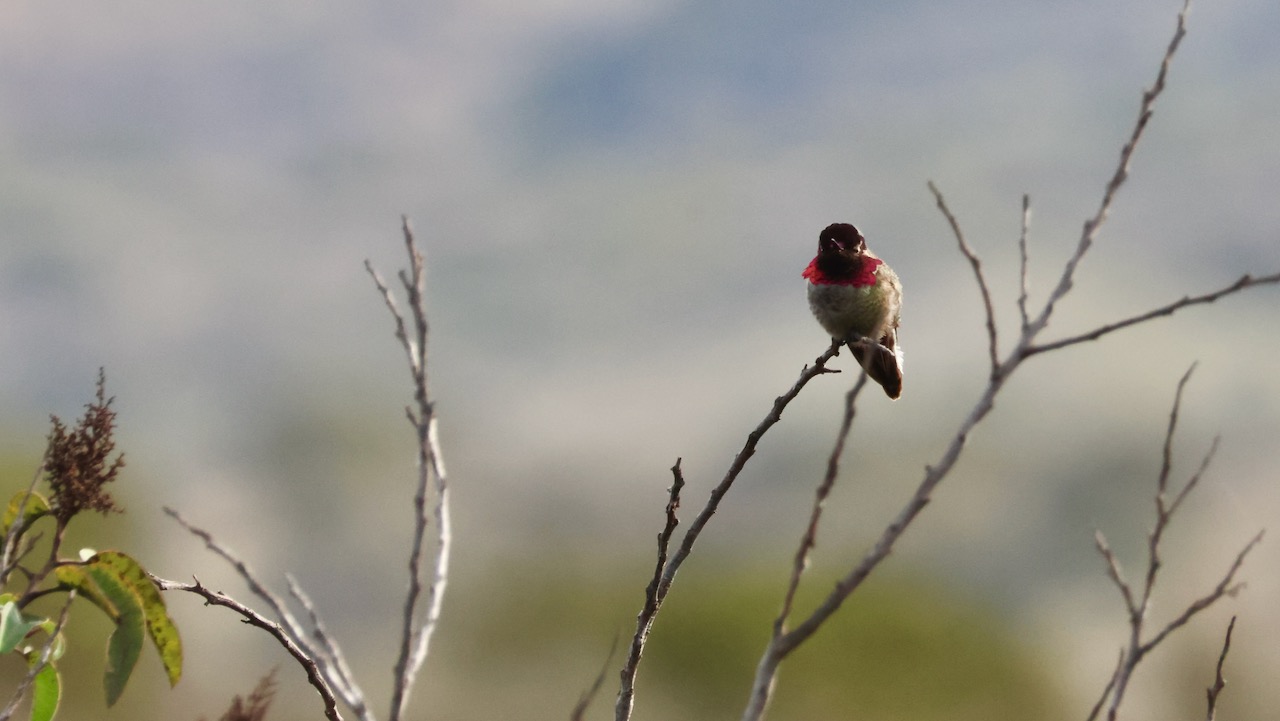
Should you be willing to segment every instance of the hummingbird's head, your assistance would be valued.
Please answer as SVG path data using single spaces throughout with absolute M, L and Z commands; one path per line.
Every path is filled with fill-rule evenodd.
M 835 223 L 828 226 L 820 233 L 818 253 L 804 273 L 804 277 L 817 284 L 833 284 L 863 286 L 875 285 L 876 279 L 874 271 L 882 262 L 867 250 L 865 239 L 855 226 L 845 223 Z
M 865 239 L 855 226 L 847 223 L 833 223 L 825 228 L 820 234 L 819 249 L 819 256 L 841 256 L 852 258 L 865 253 L 866 249 Z

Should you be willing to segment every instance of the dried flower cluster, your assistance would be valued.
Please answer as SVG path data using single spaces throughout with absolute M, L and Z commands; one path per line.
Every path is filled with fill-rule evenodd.
M 100 369 L 97 384 L 96 401 L 86 405 L 86 412 L 73 428 L 69 428 L 55 415 L 51 416 L 52 427 L 46 452 L 45 469 L 53 496 L 52 509 L 60 524 L 65 525 L 69 519 L 84 510 L 92 510 L 104 513 L 121 510 L 104 487 L 113 480 L 124 465 L 123 453 L 110 460 L 115 448 L 113 434 L 116 414 L 110 407 L 114 398 L 105 398 L 105 373 Z

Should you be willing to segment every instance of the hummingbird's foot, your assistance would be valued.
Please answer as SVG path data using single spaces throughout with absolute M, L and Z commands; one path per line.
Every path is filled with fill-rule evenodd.
M 877 344 L 871 338 L 861 335 L 855 332 L 850 332 L 843 340 L 835 341 L 837 345 L 847 344 L 852 350 L 856 347 L 869 347 Z

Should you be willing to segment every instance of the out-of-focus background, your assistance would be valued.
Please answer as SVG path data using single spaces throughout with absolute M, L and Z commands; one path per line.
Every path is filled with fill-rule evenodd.
M 126 515 L 85 523 L 75 542 L 128 549 L 159 576 L 203 581 L 248 601 L 243 585 L 159 510 L 167 503 L 214 532 L 280 588 L 287 569 L 309 590 L 385 715 L 409 531 L 414 439 L 402 415 L 410 384 L 386 311 L 361 266 L 367 257 L 388 277 L 404 264 L 398 217 L 408 214 L 428 255 L 432 377 L 453 491 L 456 551 L 444 620 L 414 699 L 415 719 L 563 718 L 639 607 L 674 459 L 683 457 L 688 518 L 756 423 L 828 341 L 809 316 L 800 276 L 826 223 L 854 221 L 905 283 L 906 391 L 897 403 L 866 393 L 840 483 L 828 509 L 806 598 L 822 595 L 908 496 L 984 384 L 985 347 L 977 289 L 924 183 L 937 182 L 984 261 L 1011 347 L 1021 193 L 1033 197 L 1031 300 L 1042 301 L 1095 205 L 1174 27 L 1177 0 L 957 3 L 584 2 L 93 2 L 7 3 L 0 13 L 0 451 L 10 487 L 26 483 L 42 449 L 48 413 L 77 417 L 104 365 L 129 463 L 118 487 Z M 1083 718 L 1125 641 L 1124 611 L 1092 544 L 1101 528 L 1137 578 L 1163 434 L 1176 380 L 1194 360 L 1174 461 L 1181 482 L 1219 432 L 1222 451 L 1172 529 L 1152 613 L 1160 623 L 1212 586 L 1250 535 L 1280 519 L 1280 294 L 1266 287 L 1026 364 L 918 524 L 831 630 L 783 671 L 773 719 Z M 1126 187 L 1047 337 L 1070 334 L 1280 266 L 1280 43 L 1280 6 L 1269 0 L 1200 3 Z M 767 437 L 678 579 L 642 670 L 636 719 L 737 717 L 853 375 L 817 378 Z M 284 653 L 229 614 L 180 596 L 169 601 L 187 643 L 187 677 L 171 692 L 149 650 L 119 707 L 104 712 L 99 689 L 105 625 L 85 612 L 67 663 L 67 718 L 214 718 L 276 665 L 283 695 L 273 719 L 318 718 L 320 706 Z M 1243 568 L 1248 590 L 1198 619 L 1141 669 L 1125 711 L 1130 720 L 1197 717 L 1229 615 L 1240 614 L 1222 714 L 1252 718 L 1280 705 L 1277 547 L 1268 539 Z M 612 670 L 593 718 L 603 718 L 616 688 Z

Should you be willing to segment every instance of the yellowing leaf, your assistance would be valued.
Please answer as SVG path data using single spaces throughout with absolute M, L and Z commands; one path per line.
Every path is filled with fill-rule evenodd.
M 178 630 L 169 615 L 160 591 L 137 561 L 126 554 L 116 551 L 104 551 L 95 556 L 92 563 L 110 567 L 141 600 L 147 630 L 166 670 L 171 686 L 177 683 L 182 673 L 182 646 Z

